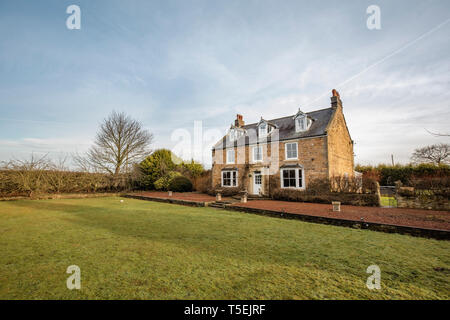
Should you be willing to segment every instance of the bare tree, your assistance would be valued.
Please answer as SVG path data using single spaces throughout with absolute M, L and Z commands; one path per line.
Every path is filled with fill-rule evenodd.
M 87 168 L 92 168 L 96 171 L 101 171 L 111 173 L 115 178 L 122 172 L 129 169 L 134 163 L 139 161 L 150 153 L 149 145 L 153 142 L 153 134 L 143 128 L 141 123 L 131 118 L 124 113 L 118 113 L 113 111 L 101 124 L 93 146 L 88 151 L 85 158 L 77 156 L 73 159 L 80 167 Z
M 428 146 L 421 148 L 416 149 L 412 155 L 411 160 L 416 163 L 422 163 L 424 162 L 437 164 L 450 163 L 450 145 L 441 143 L 442 144 L 437 144 Z

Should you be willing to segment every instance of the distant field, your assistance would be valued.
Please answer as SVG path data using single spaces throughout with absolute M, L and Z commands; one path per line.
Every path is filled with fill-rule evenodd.
M 0 201 L 0 299 L 353 299 L 450 299 L 450 242 L 301 222 L 208 208 L 194 208 L 154 202 L 115 198 Z M 381 268 L 381 291 L 372 291 L 366 288 L 366 268 L 374 263 Z M 69 265 L 78 265 L 81 269 L 81 290 L 68 290 L 66 286 L 66 270 Z

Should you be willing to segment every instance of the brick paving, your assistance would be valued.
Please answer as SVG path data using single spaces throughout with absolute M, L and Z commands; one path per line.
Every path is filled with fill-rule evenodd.
M 252 200 L 245 203 L 236 203 L 232 206 L 268 210 L 295 214 L 342 219 L 360 222 L 362 217 L 364 222 L 370 222 L 395 225 L 432 229 L 436 229 L 450 231 L 450 212 L 442 211 L 412 209 L 398 208 L 390 208 L 370 207 L 341 205 L 341 212 L 333 212 L 331 204 L 323 204 L 294 202 L 271 200 Z M 149 192 L 144 192 L 134 193 L 134 195 L 152 198 L 185 200 L 202 203 L 215 201 L 215 197 L 207 194 L 193 192 L 181 193 L 173 193 L 171 197 L 165 192 L 160 192 L 153 191 Z M 226 201 L 232 198 L 221 198 Z
M 328 217 L 356 221 L 361 221 L 361 217 L 366 222 L 370 222 L 424 228 L 445 230 L 450 231 L 450 212 L 442 211 L 425 210 L 398 208 L 390 208 L 370 207 L 342 205 L 340 212 L 333 212 L 331 204 L 322 204 L 293 202 L 270 200 L 255 200 L 245 203 L 238 203 L 233 205 L 235 206 L 276 211 L 297 214 L 302 214 L 314 216 Z

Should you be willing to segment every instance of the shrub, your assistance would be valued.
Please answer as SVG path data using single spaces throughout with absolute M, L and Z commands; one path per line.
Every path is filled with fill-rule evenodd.
M 177 176 L 171 180 L 169 187 L 169 190 L 176 192 L 191 192 L 193 187 L 191 181 L 187 178 L 183 176 Z
M 193 189 L 200 192 L 204 193 L 208 193 L 209 190 L 211 190 L 212 181 L 212 177 L 211 170 L 206 170 L 208 171 L 204 171 L 197 177 L 193 178 Z
M 280 189 L 276 189 L 272 195 L 273 199 L 286 201 L 305 202 L 322 203 L 329 204 L 333 201 L 339 201 L 343 204 L 347 205 L 370 206 L 379 206 L 379 199 L 376 194 L 364 193 L 353 193 L 331 192 L 320 194 L 312 194 L 305 191 L 293 190 Z
M 179 170 L 183 175 L 188 177 L 192 179 L 199 177 L 203 174 L 204 170 L 203 164 L 195 162 L 193 159 L 189 162 L 182 162 L 180 166 L 179 165 Z
M 169 190 L 170 185 L 174 178 L 181 176 L 180 172 L 172 171 L 168 173 L 154 182 L 154 188 L 157 190 L 162 190 L 166 191 Z
M 370 179 L 375 181 L 380 182 L 381 176 L 379 171 L 373 168 L 371 168 L 368 170 L 363 172 L 363 179 Z
M 170 150 L 164 149 L 160 149 L 155 151 L 148 157 L 140 163 L 140 168 L 143 174 L 141 182 L 142 187 L 146 189 L 151 189 L 156 188 L 154 184 L 156 181 L 175 169 L 176 167 L 176 162 L 181 162 L 181 160 L 174 155 Z
M 304 202 L 325 203 L 329 204 L 333 201 L 339 201 L 343 204 L 371 206 L 379 206 L 379 198 L 377 194 L 377 183 L 373 179 L 369 179 L 340 176 L 336 176 L 331 178 L 321 178 L 315 179 L 309 182 L 306 190 L 299 190 L 275 188 L 271 194 L 274 199 L 279 200 Z

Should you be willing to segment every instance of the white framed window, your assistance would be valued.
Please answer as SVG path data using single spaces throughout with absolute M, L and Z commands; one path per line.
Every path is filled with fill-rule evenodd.
M 298 157 L 298 146 L 297 142 L 292 142 L 294 143 L 285 143 L 285 157 L 287 160 L 292 159 L 297 159 Z
M 311 125 L 312 124 L 312 120 L 306 116 L 305 115 L 301 115 L 296 118 L 295 119 L 295 124 L 296 132 L 298 132 L 307 131 Z
M 267 124 L 264 122 L 262 122 L 259 126 L 259 136 L 266 136 L 267 134 Z
M 254 146 L 252 150 L 253 158 L 253 162 L 258 162 L 263 160 L 262 147 L 263 146 Z
M 296 131 L 298 132 L 305 131 L 306 129 L 307 124 L 306 123 L 306 117 L 304 116 L 298 116 L 295 121 L 296 127 Z
M 238 184 L 238 174 L 237 170 L 225 170 L 223 171 L 222 172 L 222 187 L 236 187 Z
M 226 163 L 229 164 L 233 164 L 235 161 L 235 153 L 234 149 L 227 149 L 226 154 Z
M 301 168 L 284 168 L 286 169 L 281 169 L 280 175 L 281 181 L 281 188 L 288 188 L 303 189 L 305 188 L 304 183 L 304 170 Z

